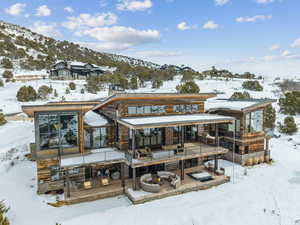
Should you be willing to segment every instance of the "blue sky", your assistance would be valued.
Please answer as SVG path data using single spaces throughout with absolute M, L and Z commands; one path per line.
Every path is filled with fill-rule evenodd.
M 131 56 L 153 61 L 162 64 L 167 63 L 180 65 L 184 64 L 203 70 L 215 65 L 219 68 L 229 69 L 235 72 L 242 72 L 247 71 L 271 75 L 299 75 L 300 43 L 300 0 L 294 0 L 88 0 L 84 1 L 74 0 L 7 0 L 0 2 L 1 16 L 2 20 L 28 27 L 39 33 L 59 39 L 72 41 L 97 50 Z

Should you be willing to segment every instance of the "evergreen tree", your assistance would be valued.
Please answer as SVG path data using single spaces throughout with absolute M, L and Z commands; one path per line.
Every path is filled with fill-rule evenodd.
M 70 94 L 70 89 L 68 88 L 67 87 L 65 92 L 66 94 Z
M 263 88 L 258 81 L 246 81 L 242 83 L 243 88 L 244 88 L 248 90 L 257 91 L 263 91 Z
M 5 58 L 3 60 L 2 58 L 1 64 L 3 68 L 8 69 L 12 69 L 13 67 L 13 65 L 11 61 L 9 60 L 11 59 Z
M 2 73 L 3 78 L 9 79 L 9 80 L 13 78 L 13 73 L 11 71 L 5 70 L 7 71 L 4 71 L 3 75 Z
M 279 126 L 280 132 L 283 133 L 290 135 L 291 135 L 297 132 L 298 130 L 297 124 L 295 122 L 294 117 L 290 116 L 288 116 L 284 119 L 284 123 L 283 126 L 280 122 Z
M 163 85 L 163 81 L 161 80 L 153 80 L 152 83 L 152 88 L 157 89 L 158 89 Z
M 0 87 L 4 87 L 4 83 L 2 79 L 0 79 Z
M 280 112 L 281 112 L 287 115 L 294 115 L 298 113 L 300 113 L 300 92 L 298 91 L 294 91 L 290 92 L 286 92 L 283 97 L 279 99 Z
M 275 127 L 276 115 L 276 110 L 271 106 L 273 105 L 270 105 L 266 107 L 264 114 L 264 126 L 267 128 L 273 129 Z
M 189 81 L 184 84 L 180 85 L 177 86 L 176 89 L 179 93 L 184 94 L 190 93 L 191 94 L 195 94 L 200 92 L 200 89 L 198 85 L 193 81 Z
M 80 91 L 81 94 L 84 94 L 85 92 L 84 88 L 83 87 Z
M 33 87 L 31 86 L 22 86 L 18 91 L 16 96 L 18 101 L 22 102 L 35 101 L 37 98 L 37 94 Z
M 0 225 L 10 225 L 10 223 L 8 219 L 5 214 L 9 211 L 10 208 L 5 206 L 3 199 L 1 202 L 0 200 Z
M 251 99 L 251 97 L 249 93 L 245 91 L 243 92 L 234 92 L 232 96 L 231 95 L 230 99 L 236 99 L 236 100 L 240 99 L 244 100 L 245 99 Z
M 138 89 L 138 80 L 136 76 L 132 76 L 134 77 L 131 77 L 129 85 L 131 90 L 132 88 L 133 90 Z

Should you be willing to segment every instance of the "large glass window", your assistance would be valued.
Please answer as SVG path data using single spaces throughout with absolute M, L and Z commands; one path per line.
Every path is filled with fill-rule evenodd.
M 137 147 L 153 146 L 158 145 L 162 145 L 163 143 L 163 128 L 148 128 L 140 130 L 136 133 L 137 144 Z
M 246 114 L 246 132 L 259 132 L 263 130 L 263 111 L 261 110 L 257 110 L 259 111 L 251 112 Z
M 128 107 L 128 114 L 132 115 L 135 114 L 152 114 L 165 113 L 166 111 L 166 106 L 164 105 L 154 105 L 152 106 L 132 106 Z
M 104 128 L 95 128 L 93 132 L 93 143 L 92 148 L 100 148 L 107 147 L 108 142 L 107 139 L 108 138 L 107 134 L 107 130 L 104 126 Z
M 185 104 L 181 105 L 173 105 L 173 111 L 176 112 L 198 112 L 199 110 L 199 105 L 195 104 Z
M 40 114 L 37 119 L 39 130 L 39 141 L 41 150 L 59 148 L 60 146 L 64 148 L 69 148 L 78 146 L 78 118 L 77 113 L 50 113 L 48 114 Z
M 178 144 L 180 143 L 181 131 L 182 127 L 178 127 L 180 126 L 176 127 L 173 127 L 173 144 Z

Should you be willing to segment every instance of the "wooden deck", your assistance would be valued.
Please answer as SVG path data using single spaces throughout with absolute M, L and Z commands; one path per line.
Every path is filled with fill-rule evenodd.
M 161 191 L 158 193 L 148 193 L 141 190 L 133 191 L 131 187 L 130 188 L 126 187 L 125 192 L 125 193 L 130 200 L 131 200 L 133 204 L 140 204 L 151 201 L 164 198 L 189 192 L 203 190 L 226 183 L 230 181 L 230 178 L 226 176 L 222 175 L 218 176 L 214 174 L 212 174 L 213 178 L 213 180 L 205 182 L 201 182 L 193 179 L 187 175 L 187 173 L 194 172 L 205 171 L 207 172 L 202 166 L 200 167 L 196 167 L 188 169 L 185 169 L 185 175 L 181 185 L 179 188 L 175 189 L 168 184 L 164 184 Z M 179 175 L 180 174 L 180 170 L 175 172 Z
M 121 195 L 125 194 L 132 202 L 134 204 L 139 204 L 151 201 L 185 193 L 193 191 L 204 190 L 227 182 L 231 179 L 229 177 L 222 175 L 218 176 L 212 173 L 213 180 L 205 182 L 201 182 L 193 179 L 186 174 L 193 172 L 207 171 L 203 166 L 193 167 L 194 168 L 185 169 L 185 174 L 180 187 L 176 189 L 172 187 L 167 183 L 164 184 L 161 191 L 158 193 L 151 193 L 145 192 L 141 190 L 133 191 L 132 188 L 132 179 L 125 180 L 125 187 L 123 188 L 120 181 L 113 181 L 110 185 L 106 186 L 101 186 L 86 190 L 80 190 L 71 192 L 71 196 L 67 197 L 65 192 L 65 197 L 64 204 L 68 205 L 91 201 L 112 197 Z M 180 175 L 180 170 L 172 171 Z
M 193 143 L 185 143 L 184 151 L 173 155 L 173 151 L 169 150 L 153 151 L 153 153 L 151 157 L 145 157 L 138 159 L 132 159 L 130 166 L 134 168 L 159 164 L 189 159 L 196 158 L 202 158 L 211 156 L 218 155 L 226 154 L 229 150 L 223 147 L 219 146 L 213 146 L 197 142 Z M 152 156 L 156 154 L 154 153 L 166 153 L 158 157 L 154 157 Z

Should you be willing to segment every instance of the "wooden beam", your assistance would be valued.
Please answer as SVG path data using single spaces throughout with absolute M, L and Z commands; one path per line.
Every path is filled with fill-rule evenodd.
M 79 120 L 78 118 L 79 126 L 79 152 L 82 154 L 84 154 L 84 128 L 83 111 L 80 111 L 78 114 Z

